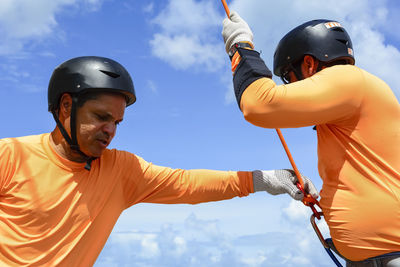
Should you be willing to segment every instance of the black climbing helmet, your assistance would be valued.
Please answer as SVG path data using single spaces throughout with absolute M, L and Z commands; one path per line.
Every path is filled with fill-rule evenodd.
M 69 145 L 71 149 L 78 152 L 85 158 L 87 163 L 85 168 L 90 170 L 92 161 L 96 158 L 88 156 L 81 151 L 77 140 L 76 117 L 78 101 L 81 94 L 89 92 L 105 92 L 120 93 L 126 96 L 126 106 L 133 104 L 136 100 L 134 88 L 132 80 L 129 74 L 124 67 L 117 62 L 108 58 L 92 56 L 80 57 L 71 59 L 61 64 L 54 70 L 49 83 L 48 90 L 48 109 L 52 114 L 61 133 Z M 71 135 L 69 135 L 64 126 L 60 121 L 58 115 L 59 102 L 61 97 L 64 93 L 69 93 L 72 98 L 71 117 L 70 121 Z
M 339 22 L 330 20 L 320 19 L 307 22 L 293 29 L 282 38 L 277 47 L 274 56 L 274 74 L 281 77 L 288 68 L 293 68 L 293 65 L 302 60 L 305 55 L 310 55 L 322 62 L 328 63 L 339 59 L 344 60 L 349 64 L 354 65 L 355 61 L 351 39 L 346 31 Z
M 124 94 L 127 100 L 127 107 L 136 101 L 134 86 L 131 77 L 125 68 L 120 64 L 114 60 L 102 57 L 92 56 L 84 56 L 71 59 L 56 67 L 51 77 L 48 88 L 48 111 L 54 111 L 58 109 L 60 98 L 64 93 L 69 93 L 72 95 L 78 95 L 82 93 L 90 91 L 101 92 L 116 92 Z

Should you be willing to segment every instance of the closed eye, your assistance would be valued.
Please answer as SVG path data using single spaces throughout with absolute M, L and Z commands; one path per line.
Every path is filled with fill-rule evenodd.
M 107 121 L 108 120 L 108 116 L 100 115 L 101 114 L 96 114 L 96 117 L 101 121 Z
M 105 122 L 113 122 L 116 124 L 114 125 L 119 125 L 122 121 L 124 119 L 116 120 L 115 119 L 112 115 L 108 114 L 104 114 L 104 115 L 99 113 L 95 113 L 96 118 L 100 121 Z

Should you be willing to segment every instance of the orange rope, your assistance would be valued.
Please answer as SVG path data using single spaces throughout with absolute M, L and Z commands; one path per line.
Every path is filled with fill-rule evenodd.
M 315 199 L 309 194 L 306 194 L 305 190 L 304 189 L 304 182 L 300 173 L 295 163 L 288 147 L 282 134 L 280 129 L 276 129 L 278 135 L 286 153 L 288 158 L 297 177 L 299 182 L 297 183 L 298 188 L 302 191 L 304 195 L 303 202 L 306 206 L 310 206 L 315 214 L 314 209 L 311 205 L 317 204 L 318 207 L 320 207 L 319 202 Z M 318 216 L 317 213 L 316 216 Z
M 278 135 L 287 155 L 287 156 L 298 179 L 297 187 L 302 191 L 304 195 L 303 202 L 305 205 L 310 206 L 314 213 L 315 214 L 317 213 L 314 207 L 312 206 L 316 203 L 318 207 L 320 207 L 319 202 L 315 199 L 309 194 L 307 194 L 304 190 L 304 182 L 300 173 L 294 161 L 289 149 L 281 132 L 280 129 L 276 129 Z M 226 0 L 221 0 L 228 18 L 230 17 L 230 11 L 228 5 L 227 6 Z M 317 218 L 320 219 L 319 215 Z
M 288 158 L 292 166 L 295 173 L 302 188 L 304 188 L 304 182 L 298 169 L 294 161 L 289 149 L 287 145 L 280 129 L 276 129 L 276 131 L 284 148 Z
M 225 0 L 221 0 L 223 5 L 228 18 L 230 17 L 230 12 L 227 4 Z

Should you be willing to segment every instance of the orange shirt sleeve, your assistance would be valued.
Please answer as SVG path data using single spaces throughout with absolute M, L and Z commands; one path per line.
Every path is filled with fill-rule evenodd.
M 360 90 L 359 81 L 363 79 L 360 70 L 353 66 L 335 66 L 323 70 L 307 79 L 286 85 L 276 85 L 273 80 L 266 78 L 262 78 L 257 80 L 247 87 L 242 96 L 240 106 L 246 120 L 255 125 L 267 128 L 281 128 L 311 126 L 311 125 L 337 122 L 344 119 L 355 111 L 359 107 L 363 97 L 363 91 Z
M 198 169 L 192 170 L 174 169 L 155 165 L 146 161 L 142 158 L 126 152 L 125 157 L 129 158 L 128 163 L 131 166 L 126 166 L 129 170 L 130 174 L 126 176 L 124 184 L 132 186 L 125 186 L 124 192 L 128 207 L 138 202 L 157 203 L 172 204 L 177 203 L 194 204 L 204 202 L 215 201 L 232 198 L 237 196 L 241 197 L 246 196 L 253 191 L 252 172 L 221 171 Z

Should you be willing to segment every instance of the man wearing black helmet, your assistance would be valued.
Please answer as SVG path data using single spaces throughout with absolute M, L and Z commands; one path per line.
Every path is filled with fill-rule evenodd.
M 247 23 L 236 13 L 232 12 L 230 18 L 223 21 L 223 34 L 226 50 L 232 61 L 234 89 L 238 104 L 246 120 L 260 127 L 273 128 L 303 127 L 316 125 L 318 140 L 318 165 L 323 184 L 320 203 L 330 230 L 334 245 L 347 260 L 347 266 L 400 266 L 400 106 L 391 89 L 380 79 L 355 66 L 352 44 L 349 36 L 339 22 L 328 20 L 313 20 L 300 25 L 285 35 L 279 43 L 274 56 L 274 73 L 282 78 L 284 85 L 277 85 L 272 79 L 272 74 L 253 47 L 252 41 L 253 35 Z
M 95 261 L 119 216 L 123 210 L 139 202 L 158 203 L 186 203 L 190 204 L 227 199 L 237 196 L 244 196 L 257 191 L 266 191 L 274 195 L 288 193 L 295 199 L 300 200 L 304 197 L 295 185 L 297 179 L 291 170 L 281 170 L 244 172 L 202 170 L 185 170 L 156 166 L 133 154 L 123 151 L 107 149 L 116 132 L 117 125 L 123 120 L 125 107 L 134 103 L 136 99 L 133 84 L 130 76 L 123 66 L 110 59 L 99 57 L 80 57 L 66 61 L 55 69 L 49 84 L 48 93 L 49 109 L 58 125 L 52 133 L 0 140 L 0 266 L 91 266 Z M 315 197 L 319 196 L 309 180 L 305 178 L 306 188 Z

